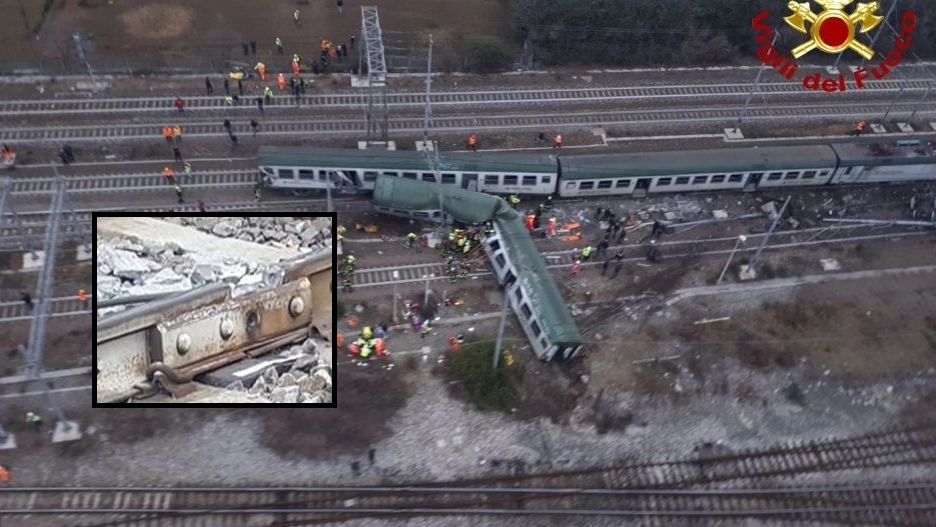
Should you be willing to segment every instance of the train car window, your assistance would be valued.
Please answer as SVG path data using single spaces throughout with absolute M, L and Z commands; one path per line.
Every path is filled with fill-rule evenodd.
M 314 170 L 304 169 L 300 169 L 298 172 L 298 178 L 301 179 L 315 179 L 314 174 Z
M 675 183 L 677 185 L 682 185 L 689 184 L 690 179 L 687 175 L 682 177 L 677 177 Z
M 566 183 L 566 188 L 569 189 L 573 189 L 576 187 L 576 183 L 573 181 L 571 181 Z
M 598 185 L 599 190 L 600 189 L 610 189 L 612 185 L 612 181 L 606 180 L 604 181 L 600 181 Z
M 816 171 L 805 171 L 802 176 L 802 179 L 812 179 L 816 176 Z
M 442 174 L 442 183 L 445 184 L 455 184 L 455 174 L 449 174 L 451 173 L 447 174 Z
M 743 179 L 743 174 L 731 174 L 728 181 L 731 183 L 740 183 Z
M 506 260 L 503 254 L 498 254 L 495 258 L 495 262 L 497 263 L 499 268 L 502 268 L 506 266 Z
M 756 179 L 758 180 L 762 178 L 764 174 L 765 173 L 751 173 L 751 175 L 752 179 Z
M 521 289 L 518 287 L 515 291 L 515 295 L 518 303 L 523 303 L 523 293 Z
M 852 171 L 853 167 L 849 166 L 851 167 L 847 167 L 844 173 L 844 175 L 849 175 Z
M 540 327 L 536 321 L 532 321 L 531 324 L 531 329 L 533 330 L 534 334 L 537 338 L 541 335 L 542 331 Z
M 374 171 L 365 171 L 364 174 L 364 181 L 367 182 L 375 182 L 378 175 L 378 173 Z
M 415 180 L 418 179 L 418 175 L 415 173 L 408 172 L 404 172 L 403 174 L 402 172 L 402 177 Z
M 714 175 L 716 176 L 712 176 L 711 183 L 723 183 L 725 180 L 726 176 L 724 175 Z
M 396 172 L 385 171 L 384 173 L 383 171 L 383 175 L 395 177 L 398 177 L 398 173 Z
M 499 250 L 501 246 L 499 242 L 499 240 L 495 239 L 491 240 L 488 244 L 490 248 L 491 251 L 495 252 Z
M 292 169 L 278 169 L 277 173 L 277 177 L 281 179 L 292 179 L 294 178 L 294 174 Z
M 617 181 L 615 185 L 615 188 L 625 188 L 630 186 L 630 180 L 628 179 L 622 179 Z
M 706 184 L 708 177 L 709 176 L 695 176 L 692 183 L 694 185 L 702 185 Z
M 514 175 L 504 175 L 504 185 L 517 185 L 518 183 L 518 176 Z
M 659 178 L 657 181 L 657 186 L 669 186 L 672 182 L 672 178 L 668 177 L 664 177 L 666 178 Z
M 594 182 L 592 181 L 589 181 L 585 182 L 581 182 L 579 186 L 580 191 L 581 190 L 589 190 L 594 188 Z
M 423 181 L 435 183 L 436 181 L 435 175 L 430 173 L 423 173 L 422 175 L 422 179 Z
M 542 184 L 551 184 L 551 176 L 542 176 L 541 181 Z
M 822 171 L 819 173 L 819 177 L 824 177 L 828 175 L 828 171 Z
M 787 172 L 784 178 L 786 180 L 793 180 L 798 178 L 800 173 L 798 171 L 796 172 Z
M 782 172 L 772 172 L 774 173 L 770 173 L 768 177 L 768 181 L 771 181 L 780 180 L 783 174 Z
M 485 185 L 498 185 L 499 183 L 499 176 L 497 175 L 485 175 L 484 177 L 484 181 Z
M 523 176 L 522 183 L 525 186 L 536 186 L 537 184 L 537 177 L 535 176 Z
M 521 309 L 526 318 L 528 319 L 532 318 L 532 312 L 525 302 L 524 304 L 521 304 Z

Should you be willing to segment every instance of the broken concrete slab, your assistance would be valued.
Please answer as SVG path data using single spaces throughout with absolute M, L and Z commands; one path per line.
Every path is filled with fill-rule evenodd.
M 820 259 L 820 263 L 824 271 L 834 271 L 841 270 L 841 266 L 837 259 L 831 258 L 826 259 Z

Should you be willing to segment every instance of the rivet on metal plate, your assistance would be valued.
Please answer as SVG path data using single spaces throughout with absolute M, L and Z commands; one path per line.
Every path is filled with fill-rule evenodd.
M 290 313 L 293 317 L 297 317 L 303 313 L 305 309 L 305 304 L 302 298 L 298 297 L 295 297 L 291 299 L 289 306 Z
M 234 324 L 231 320 L 226 318 L 227 319 L 223 319 L 220 325 L 220 334 L 222 339 L 226 340 L 230 338 L 233 334 L 234 330 Z
M 191 339 L 189 335 L 185 333 L 183 333 L 178 336 L 176 345 L 179 355 L 184 355 L 190 350 L 191 346 Z

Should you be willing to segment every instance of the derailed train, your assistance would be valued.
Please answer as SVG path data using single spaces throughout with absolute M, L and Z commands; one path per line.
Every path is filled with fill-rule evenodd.
M 452 186 L 442 186 L 390 176 L 378 176 L 375 182 L 374 204 L 378 209 L 385 208 L 401 211 L 416 211 L 439 207 L 439 192 L 442 191 L 442 205 L 444 213 L 465 224 L 477 224 L 491 221 L 495 234 L 486 236 L 482 244 L 499 283 L 504 287 L 511 306 L 521 324 L 537 357 L 543 360 L 565 360 L 575 357 L 582 349 L 583 339 L 544 261 L 524 225 L 520 214 L 500 198 L 483 193 L 469 191 Z
M 936 180 L 936 150 L 932 144 L 917 140 L 902 140 L 888 145 L 877 143 L 839 143 L 823 145 L 750 147 L 686 151 L 560 156 L 542 153 L 486 152 L 445 152 L 440 154 L 439 173 L 443 184 L 495 194 L 556 195 L 560 197 L 623 196 L 643 197 L 648 194 L 721 190 L 749 191 L 787 187 Z M 296 192 L 321 191 L 330 183 L 335 193 L 371 193 L 380 175 L 438 183 L 423 153 L 412 151 L 328 149 L 296 147 L 261 147 L 258 158 L 261 180 L 266 187 Z

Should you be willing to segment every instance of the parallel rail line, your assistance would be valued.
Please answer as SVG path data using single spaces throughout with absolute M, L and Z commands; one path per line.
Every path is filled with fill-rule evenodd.
M 745 97 L 751 89 L 751 84 L 700 84 L 694 85 L 603 87 L 533 90 L 490 90 L 437 92 L 430 95 L 431 104 L 441 106 L 548 103 L 567 102 L 610 102 L 631 99 L 667 99 L 686 98 L 693 99 L 732 96 Z M 137 98 L 119 98 L 0 101 L 0 116 L 45 115 L 157 112 L 175 111 L 173 97 L 141 97 Z M 359 92 L 335 94 L 309 94 L 302 97 L 303 103 L 312 108 L 356 109 L 367 105 L 366 93 Z M 847 92 L 851 94 L 911 93 L 922 92 L 933 87 L 933 80 L 914 79 L 906 81 L 875 81 L 859 92 Z M 232 111 L 221 96 L 197 96 L 186 98 L 186 111 Z M 757 94 L 766 96 L 779 95 L 807 96 L 814 93 L 803 89 L 796 83 L 760 83 Z M 422 107 L 425 103 L 425 94 L 418 92 L 387 93 L 387 105 L 393 107 Z M 265 106 L 270 110 L 288 109 L 295 112 L 294 97 L 280 95 L 273 98 L 275 102 Z M 256 95 L 243 96 L 242 107 L 251 108 Z
M 91 313 L 89 300 L 89 308 L 84 308 L 79 300 L 73 296 L 67 297 L 59 297 L 50 299 L 48 304 L 49 308 L 49 316 L 53 317 L 74 316 L 83 316 Z M 0 323 L 14 322 L 18 321 L 29 320 L 33 317 L 32 312 L 21 302 L 8 302 L 0 303 Z
M 442 131 L 493 130 L 526 128 L 565 127 L 608 125 L 717 122 L 731 124 L 738 118 L 738 108 L 728 105 L 719 107 L 626 110 L 620 111 L 557 112 L 532 114 L 452 116 L 441 116 L 434 119 L 434 129 Z M 871 114 L 888 112 L 895 117 L 905 118 L 910 115 L 926 116 L 936 114 L 936 101 L 867 103 L 857 106 L 847 101 L 835 104 L 813 105 L 752 105 L 747 112 L 747 120 L 766 121 L 836 119 L 866 117 Z M 159 125 L 128 125 L 115 123 L 109 126 L 71 126 L 24 128 L 7 127 L 0 131 L 0 141 L 7 143 L 78 141 L 106 142 L 134 140 L 161 140 Z M 360 119 L 312 119 L 305 121 L 268 121 L 263 123 L 263 135 L 347 137 L 359 135 L 365 131 L 365 122 Z M 219 122 L 205 123 L 190 123 L 186 125 L 185 137 L 218 138 L 225 137 L 228 133 Z M 422 117 L 389 118 L 388 130 L 395 133 L 414 133 L 422 131 L 424 125 Z M 236 133 L 250 133 L 246 124 L 234 125 Z

